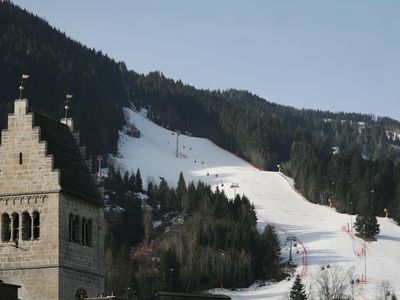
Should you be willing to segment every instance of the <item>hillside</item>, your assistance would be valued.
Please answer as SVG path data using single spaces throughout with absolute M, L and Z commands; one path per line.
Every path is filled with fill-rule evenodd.
M 126 104 L 127 99 L 123 79 L 124 65 L 116 62 L 100 52 L 88 48 L 69 38 L 63 33 L 55 29 L 42 19 L 8 2 L 2 1 L 0 7 L 0 127 L 5 128 L 6 114 L 12 110 L 12 103 L 18 95 L 18 88 L 22 73 L 29 74 L 30 78 L 27 82 L 24 96 L 28 98 L 32 109 L 43 112 L 56 118 L 61 118 L 64 114 L 64 102 L 66 94 L 73 94 L 71 110 L 76 126 L 80 131 L 83 139 L 91 154 L 115 152 L 117 144 L 118 132 L 123 122 L 121 111 L 121 105 Z
M 77 127 L 81 132 L 83 141 L 87 144 L 89 153 L 96 155 L 100 153 L 115 153 L 117 148 L 118 132 L 123 124 L 122 107 L 127 105 L 129 100 L 139 107 L 150 108 L 150 118 L 158 124 L 209 139 L 221 147 L 236 154 L 262 169 L 275 169 L 277 163 L 289 161 L 291 145 L 296 141 L 307 141 L 327 152 L 334 146 L 342 150 L 350 150 L 358 152 L 367 158 L 382 158 L 399 159 L 399 146 L 400 122 L 391 119 L 353 113 L 337 113 L 300 109 L 274 104 L 248 92 L 235 90 L 219 91 L 201 90 L 177 81 L 166 78 L 158 71 L 143 76 L 126 69 L 124 63 L 115 61 L 104 54 L 74 41 L 42 19 L 8 2 L 0 2 L 0 113 L 0 127 L 5 128 L 5 114 L 11 110 L 10 103 L 16 98 L 21 74 L 28 73 L 32 77 L 27 81 L 26 94 L 34 109 L 58 118 L 63 115 L 64 99 L 67 93 L 74 94 L 71 111 Z
M 294 236 L 298 239 L 297 248 L 300 252 L 295 254 L 294 259 L 298 266 L 296 271 L 303 275 L 303 280 L 309 283 L 322 266 L 341 267 L 352 270 L 353 279 L 361 279 L 364 272 L 364 257 L 358 256 L 363 246 L 363 241 L 352 234 L 344 231 L 342 227 L 353 221 L 355 216 L 340 214 L 330 208 L 308 202 L 294 189 L 292 180 L 277 172 L 268 172 L 259 170 L 250 164 L 220 148 L 208 140 L 183 135 L 179 137 L 179 157 L 175 158 L 176 134 L 158 126 L 147 119 L 144 115 L 125 109 L 128 124 L 133 125 L 142 133 L 139 139 L 120 132 L 119 156 L 114 162 L 124 170 L 133 170 L 140 168 L 144 182 L 152 180 L 158 183 L 162 176 L 170 185 L 176 185 L 180 170 L 188 180 L 201 180 L 224 191 L 229 197 L 233 197 L 232 183 L 239 183 L 238 193 L 246 195 L 255 205 L 260 229 L 267 224 L 273 224 L 280 234 L 281 239 L 284 244 L 287 236 Z M 377 242 L 367 243 L 367 284 L 356 284 L 354 288 L 355 295 L 364 299 L 375 299 L 382 280 L 387 280 L 397 289 L 400 285 L 397 266 L 400 261 L 398 256 L 400 235 L 400 228 L 389 219 L 379 218 L 381 225 L 381 231 Z M 241 291 L 216 290 L 216 292 L 229 294 L 235 299 L 282 299 L 282 295 L 290 289 L 292 280 L 257 288 L 245 289 Z M 283 256 L 287 255 L 287 244 L 283 250 Z

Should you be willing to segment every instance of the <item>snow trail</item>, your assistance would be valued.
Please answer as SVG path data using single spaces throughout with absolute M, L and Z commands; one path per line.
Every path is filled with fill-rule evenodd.
M 364 257 L 355 255 L 362 247 L 363 241 L 349 232 L 344 232 L 340 229 L 352 221 L 350 215 L 337 213 L 334 209 L 308 202 L 299 192 L 294 189 L 293 180 L 277 172 L 261 171 L 247 162 L 220 148 L 207 139 L 191 137 L 184 135 L 179 135 L 179 158 L 175 158 L 176 144 L 176 135 L 166 129 L 159 127 L 140 114 L 129 109 L 124 109 L 128 124 L 134 124 L 140 131 L 142 135 L 139 139 L 120 133 L 119 146 L 120 157 L 114 160 L 123 170 L 134 171 L 139 167 L 144 181 L 152 180 L 158 183 L 160 177 L 165 178 L 170 186 L 175 186 L 181 171 L 187 182 L 200 180 L 224 191 L 232 199 L 234 190 L 230 187 L 232 183 L 239 183 L 237 193 L 246 195 L 255 206 L 257 213 L 259 230 L 263 229 L 268 224 L 275 224 L 281 233 L 281 239 L 285 240 L 287 236 L 296 236 L 302 253 L 294 253 L 293 260 L 297 265 L 297 272 L 304 275 L 306 282 L 323 265 L 340 266 L 346 269 L 354 268 L 355 279 L 361 279 L 364 269 Z M 400 228 L 389 219 L 379 218 L 381 232 L 377 242 L 367 243 L 367 272 L 368 284 L 358 286 L 358 297 L 367 297 L 364 299 L 375 299 L 380 280 L 388 280 L 400 294 L 400 254 Z M 215 290 L 230 295 L 234 299 L 281 299 L 290 289 L 292 281 L 285 281 L 257 288 L 253 287 L 239 291 Z M 355 222 L 355 216 L 351 217 Z

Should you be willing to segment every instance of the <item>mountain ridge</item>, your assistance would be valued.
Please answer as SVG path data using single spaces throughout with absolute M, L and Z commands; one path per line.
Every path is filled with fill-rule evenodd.
M 300 109 L 270 102 L 250 92 L 232 89 L 223 91 L 217 90 L 198 89 L 181 81 L 167 78 L 160 72 L 151 72 L 145 75 L 127 69 L 123 62 L 117 62 L 101 52 L 87 47 L 69 38 L 66 34 L 51 26 L 44 20 L 11 3 L 0 2 L 0 68 L 5 71 L 0 74 L 0 127 L 4 128 L 5 114 L 11 110 L 11 103 L 17 93 L 21 72 L 32 75 L 27 83 L 25 95 L 29 98 L 32 107 L 54 117 L 62 117 L 65 93 L 75 94 L 71 107 L 71 113 L 86 145 L 91 155 L 117 153 L 118 133 L 124 123 L 122 108 L 132 101 L 136 106 L 150 108 L 150 119 L 168 128 L 188 131 L 197 136 L 208 138 L 225 149 L 238 155 L 262 169 L 275 169 L 276 165 L 289 160 L 291 147 L 294 142 L 306 141 L 321 148 L 328 153 L 332 147 L 359 152 L 367 158 L 388 158 L 396 160 L 400 157 L 400 140 L 387 138 L 388 132 L 397 137 L 400 132 L 400 122 L 390 118 L 354 113 L 334 113 L 320 110 Z M 365 122 L 365 129 L 362 133 L 354 123 Z

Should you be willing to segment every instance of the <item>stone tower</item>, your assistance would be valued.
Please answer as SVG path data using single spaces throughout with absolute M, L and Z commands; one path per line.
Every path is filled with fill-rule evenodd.
M 28 110 L 28 100 L 15 100 L 14 113 L 8 115 L 8 129 L 1 132 L 0 159 L 0 280 L 21 286 L 19 298 L 23 300 L 52 300 L 59 299 L 66 300 L 79 299 L 79 293 L 91 297 L 100 296 L 104 289 L 104 214 L 101 200 L 93 180 L 88 171 L 80 151 L 69 128 L 58 121 Z

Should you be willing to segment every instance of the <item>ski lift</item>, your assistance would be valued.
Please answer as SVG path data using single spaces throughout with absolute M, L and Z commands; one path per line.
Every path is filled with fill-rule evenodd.
M 224 184 L 222 182 L 221 186 L 224 187 Z
M 194 160 L 194 164 L 195 163 L 198 161 Z
M 215 177 L 218 177 L 218 174 L 216 174 Z
M 209 176 L 209 173 L 207 173 L 207 176 Z
M 202 161 L 201 163 L 203 166 L 204 162 L 204 161 Z

